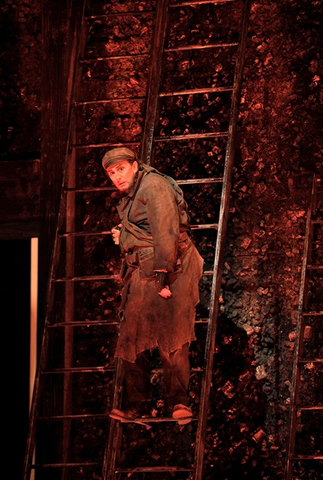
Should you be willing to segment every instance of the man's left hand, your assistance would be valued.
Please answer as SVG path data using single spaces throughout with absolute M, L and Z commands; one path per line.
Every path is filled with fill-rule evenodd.
M 172 297 L 172 293 L 169 287 L 170 286 L 166 286 L 159 292 L 157 293 L 164 298 L 168 298 Z
M 155 274 L 155 283 L 158 294 L 164 298 L 169 298 L 172 296 L 172 292 L 171 292 L 169 287 L 167 284 L 167 272 L 165 271 L 156 271 Z

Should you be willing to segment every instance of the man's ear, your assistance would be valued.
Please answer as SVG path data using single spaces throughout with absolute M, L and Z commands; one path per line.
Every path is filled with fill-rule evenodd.
M 137 172 L 139 168 L 138 162 L 136 161 L 134 161 L 132 165 L 134 173 L 138 173 Z

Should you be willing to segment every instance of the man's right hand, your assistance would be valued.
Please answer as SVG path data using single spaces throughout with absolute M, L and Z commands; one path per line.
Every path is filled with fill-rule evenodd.
M 117 245 L 119 245 L 120 230 L 122 226 L 122 224 L 120 224 L 117 226 L 112 228 L 111 232 L 113 241 Z

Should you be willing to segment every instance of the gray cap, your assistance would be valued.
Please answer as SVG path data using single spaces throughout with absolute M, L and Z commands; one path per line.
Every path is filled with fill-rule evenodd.
M 119 147 L 111 150 L 107 152 L 104 156 L 102 160 L 102 165 L 104 169 L 106 169 L 115 164 L 123 160 L 126 160 L 132 162 L 136 159 L 136 157 L 135 153 L 131 150 L 125 147 Z

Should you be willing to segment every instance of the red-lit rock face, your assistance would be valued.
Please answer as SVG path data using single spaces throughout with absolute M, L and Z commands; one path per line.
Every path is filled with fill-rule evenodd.
M 283 0 L 279 2 L 253 1 L 250 19 L 239 122 L 238 141 L 236 153 L 220 309 L 205 455 L 206 479 L 260 478 L 270 480 L 282 479 L 295 323 L 297 312 L 305 217 L 312 173 L 321 171 L 322 156 L 321 117 L 318 107 L 321 103 L 322 59 L 319 53 L 321 39 L 318 20 L 323 8 L 317 0 Z M 40 150 L 40 87 L 41 45 L 40 6 L 35 2 L 13 0 L 2 3 L 0 10 L 5 19 L 1 27 L 5 34 L 5 48 L 0 54 L 2 62 L 0 79 L 1 105 L 0 159 Z M 83 99 L 108 95 L 112 98 L 125 97 L 131 91 L 138 95 L 138 101 L 129 105 L 116 101 L 112 112 L 105 107 L 79 106 L 80 142 L 91 139 L 98 142 L 124 132 L 137 146 L 141 139 L 145 89 L 147 83 L 148 63 L 139 57 L 122 64 L 117 60 L 83 63 L 83 81 L 80 92 Z M 221 138 L 216 141 L 187 141 L 178 156 L 175 144 L 157 146 L 156 167 L 177 178 L 199 175 L 216 176 L 224 161 L 225 146 Z M 139 53 L 146 48 L 152 25 L 149 15 L 143 15 L 142 21 L 135 24 L 104 24 L 102 19 L 92 19 L 89 28 L 89 57 L 115 53 L 121 48 L 123 53 Z M 227 120 L 226 95 L 200 96 L 197 103 L 190 98 L 164 101 L 161 111 L 160 134 L 182 133 L 199 125 L 204 108 L 214 107 L 214 116 L 204 128 L 221 127 Z M 191 88 L 190 82 L 203 81 L 212 86 L 220 82 L 228 85 L 232 77 L 225 51 L 211 59 L 204 51 L 197 55 L 169 53 L 168 76 L 163 86 L 167 90 L 169 76 L 174 74 L 178 88 Z M 86 312 L 82 302 L 91 303 L 90 319 L 111 315 L 110 306 L 117 303 L 118 291 L 103 290 L 98 284 L 91 290 L 80 286 L 76 293 L 80 317 Z M 112 246 L 104 241 L 89 239 L 84 246 L 83 268 L 91 270 L 94 264 L 98 273 L 116 271 L 120 265 L 117 248 L 107 264 L 107 251 Z M 97 206 L 104 202 L 111 210 L 117 225 L 116 193 L 107 198 L 98 193 L 96 202 L 84 198 L 77 220 L 79 228 L 109 229 L 107 217 L 96 218 Z M 199 197 L 194 190 L 187 192 L 192 218 L 201 223 L 214 214 L 214 194 L 206 188 Z M 102 344 L 102 332 L 98 331 L 97 337 L 90 347 L 86 334 L 78 352 L 85 357 L 91 348 L 102 361 L 111 362 L 110 351 L 114 345 L 116 332 Z M 94 156 L 84 154 L 84 162 L 78 173 L 78 180 L 96 186 L 104 182 L 100 164 Z M 188 15 L 183 17 L 182 35 L 194 35 L 194 28 L 186 29 L 196 18 L 210 39 L 216 33 L 208 18 Z M 199 408 L 198 376 L 192 375 L 191 396 L 194 409 Z M 149 453 L 152 458 L 167 449 L 167 436 L 175 433 L 170 428 L 157 444 L 157 450 Z M 90 400 L 100 406 L 106 402 L 106 390 L 102 386 L 95 391 L 97 398 Z M 192 366 L 197 365 L 204 356 L 198 343 L 192 350 Z M 299 479 L 320 478 L 313 473 L 311 477 L 300 467 Z M 155 412 L 163 413 L 164 402 L 157 398 Z M 176 113 L 179 106 L 185 107 L 185 116 L 179 119 Z M 96 13 L 104 13 L 107 8 L 96 2 Z M 316 241 L 322 246 L 322 233 L 318 232 Z M 203 237 L 201 245 L 206 248 L 209 240 Z M 206 286 L 201 282 L 202 303 Z M 161 380 L 155 376 L 152 381 L 158 386 Z M 120 9 L 120 2 L 107 2 Z M 314 393 L 307 378 L 309 395 Z M 197 309 L 203 317 L 203 303 Z M 173 33 L 172 42 L 181 41 Z M 212 75 L 206 74 L 211 63 Z M 203 337 L 203 327 L 196 335 Z M 136 444 L 135 434 L 129 438 Z

